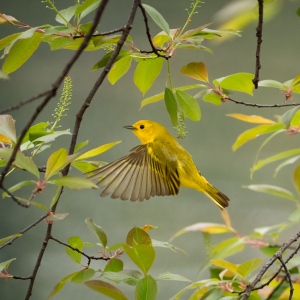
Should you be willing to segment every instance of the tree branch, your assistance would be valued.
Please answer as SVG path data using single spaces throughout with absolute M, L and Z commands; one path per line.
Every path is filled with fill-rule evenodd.
M 258 0 L 258 6 L 259 12 L 258 25 L 256 29 L 257 44 L 256 53 L 256 65 L 255 76 L 253 80 L 252 81 L 256 89 L 258 88 L 259 76 L 259 72 L 261 68 L 260 57 L 261 44 L 263 40 L 262 39 L 263 20 L 263 16 L 264 12 L 263 13 L 264 5 L 264 1 L 262 0 Z
M 81 254 L 87 258 L 88 260 L 87 266 L 89 266 L 91 262 L 91 260 L 103 260 L 107 261 L 110 260 L 110 257 L 105 257 L 101 256 L 101 257 L 90 256 L 86 254 L 78 249 L 73 247 L 72 246 L 61 241 L 51 236 L 50 237 L 49 239 L 51 239 L 62 245 L 63 245 Z
M 274 279 L 280 272 L 283 267 L 283 265 L 281 265 L 279 269 L 273 277 L 266 283 L 256 288 L 255 287 L 259 281 L 261 281 L 262 277 L 265 273 L 274 263 L 277 259 L 282 258 L 282 255 L 285 250 L 289 248 L 290 245 L 297 241 L 300 237 L 300 231 L 299 231 L 285 243 L 282 246 L 272 257 L 263 267 L 252 283 L 248 285 L 245 291 L 241 293 L 238 294 L 240 294 L 244 293 L 242 297 L 241 296 L 241 300 L 245 300 L 249 297 L 251 292 L 254 290 L 261 289 L 273 281 Z M 293 257 L 299 250 L 300 248 L 300 243 L 297 248 L 291 253 L 289 257 L 285 260 L 284 265 L 290 261 Z
M 274 104 L 263 104 L 249 103 L 241 101 L 236 100 L 228 97 L 226 100 L 233 102 L 236 104 L 238 104 L 246 106 L 261 108 L 276 108 L 287 107 L 296 106 L 300 106 L 300 103 L 296 103 Z

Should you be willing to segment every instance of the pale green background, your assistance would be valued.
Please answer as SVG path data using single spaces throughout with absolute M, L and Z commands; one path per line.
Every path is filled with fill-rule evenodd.
M 250 234 L 255 227 L 272 225 L 284 221 L 295 206 L 288 201 L 243 189 L 242 185 L 253 183 L 265 183 L 276 184 L 294 191 L 291 181 L 292 168 L 287 168 L 273 179 L 274 164 L 256 173 L 251 183 L 249 176 L 249 171 L 262 140 L 253 141 L 234 152 L 230 149 L 238 134 L 252 126 L 225 116 L 230 113 L 260 114 L 273 118 L 287 109 L 257 109 L 226 103 L 219 107 L 200 101 L 203 116 L 200 122 L 187 121 L 188 136 L 180 142 L 189 152 L 203 175 L 231 198 L 229 210 L 233 225 L 242 235 Z M 69 218 L 54 224 L 53 235 L 66 243 L 69 236 L 77 235 L 87 241 L 96 241 L 83 222 L 88 216 L 104 228 L 109 238 L 109 245 L 125 240 L 126 234 L 133 226 L 154 225 L 159 227 L 149 233 L 154 239 L 166 241 L 178 230 L 198 222 L 211 222 L 222 223 L 219 209 L 203 195 L 193 190 L 181 189 L 178 196 L 153 199 L 140 203 L 99 198 L 99 190 L 65 191 L 60 201 L 57 212 L 70 212 Z M 119 140 L 124 141 L 100 157 L 104 161 L 111 161 L 124 155 L 139 142 L 131 132 L 122 129 L 123 125 L 129 125 L 140 119 L 151 119 L 162 123 L 174 134 L 163 102 L 150 105 L 140 110 L 140 101 L 144 98 L 132 82 L 133 69 L 113 87 L 106 80 L 84 116 L 78 142 L 90 140 L 87 150 L 102 144 Z M 265 24 L 261 58 L 262 62 L 261 79 L 274 79 L 282 82 L 294 77 L 299 73 L 299 32 L 300 18 L 295 14 L 300 1 L 286 1 L 281 13 L 271 21 Z M 256 43 L 254 23 L 242 31 L 243 36 L 220 44 L 208 41 L 203 44 L 213 49 L 214 54 L 198 51 L 178 50 L 171 64 L 174 87 L 196 82 L 179 73 L 179 68 L 190 61 L 203 61 L 207 66 L 211 80 L 237 72 L 254 72 Z M 73 53 L 66 50 L 51 52 L 47 44 L 42 44 L 32 58 L 21 69 L 10 75 L 9 81 L 0 81 L 1 97 L 1 109 L 29 98 L 49 88 Z M 174 245 L 185 250 L 186 254 L 158 248 L 156 261 L 149 273 L 154 277 L 165 271 L 181 274 L 193 280 L 206 277 L 207 273 L 197 274 L 205 254 L 201 233 L 190 233 L 175 240 Z M 62 246 L 50 241 L 39 271 L 31 300 L 45 299 L 59 279 L 81 268 L 70 261 Z M 16 257 L 9 270 L 13 275 L 30 276 L 46 231 L 46 223 L 42 222 L 13 244 L 0 252 L 0 262 Z M 68 116 L 63 121 L 63 128 L 72 130 L 76 113 L 101 71 L 91 71 L 92 66 L 101 58 L 104 52 L 84 53 L 70 73 L 74 87 L 73 99 Z M 39 1 L 1 0 L 0 11 L 33 26 L 49 23 L 54 24 L 54 13 Z M 29 209 L 20 208 L 13 202 L 6 199 L 0 202 L 0 238 L 18 232 L 40 217 L 44 213 L 33 207 Z M 183 25 L 187 15 L 184 9 L 189 7 L 189 1 L 149 1 L 145 2 L 155 7 L 164 15 L 172 29 Z M 111 1 L 107 9 L 99 30 L 104 31 L 123 25 L 127 18 L 132 1 Z M 217 28 L 218 20 L 214 20 L 214 13 L 229 1 L 210 0 L 202 6 L 189 28 L 193 28 L 214 21 L 210 28 Z M 260 88 L 253 97 L 235 92 L 232 97 L 241 101 L 260 103 L 283 103 L 284 96 L 276 90 Z M 24 299 L 28 281 L 1 280 L 0 285 L 1 299 Z M 82 286 L 69 283 L 55 299 L 107 299 L 102 296 Z M 283 134 L 262 151 L 261 158 L 286 149 L 297 148 L 299 136 L 290 136 Z M 131 35 L 137 47 L 146 50 L 150 48 L 144 35 L 145 30 L 140 12 L 138 12 Z M 41 99 L 19 110 L 11 112 L 19 133 Z M 158 282 L 159 299 L 168 299 L 187 284 L 178 282 Z M 262 255 L 257 249 L 246 247 L 247 251 L 229 259 L 237 263 Z M 165 70 L 145 96 L 161 92 L 166 84 Z M 47 107 L 36 121 L 52 121 L 51 116 L 59 95 Z M 4 183 L 8 187 L 19 181 L 27 179 L 29 174 L 16 172 Z M 70 136 L 58 138 L 51 151 L 69 145 Z M 47 205 L 51 198 L 53 189 L 49 188 L 45 194 L 38 196 L 37 200 Z M 1 38 L 18 30 L 8 25 L 1 25 Z M 133 299 L 133 288 L 121 284 L 117 286 Z M 60 9 L 70 6 L 74 1 L 55 1 Z M 281 237 L 281 241 L 286 240 L 297 228 L 293 228 Z M 151 31 L 153 35 L 160 29 L 151 22 Z M 102 269 L 105 263 L 95 262 L 95 269 Z M 45 160 L 37 157 L 37 162 L 40 166 Z M 76 170 L 71 173 L 81 176 Z M 225 237 L 216 237 L 215 242 Z M 133 267 L 130 262 L 125 268 Z M 299 102 L 299 95 L 294 98 Z

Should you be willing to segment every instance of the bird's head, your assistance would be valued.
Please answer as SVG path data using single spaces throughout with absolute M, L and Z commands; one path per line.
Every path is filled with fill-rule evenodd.
M 162 136 L 167 132 L 167 131 L 163 126 L 156 122 L 148 120 L 141 120 L 132 125 L 126 126 L 124 126 L 124 128 L 129 129 L 131 129 L 135 135 L 139 138 L 142 143 L 142 144 L 146 144 L 150 142 L 153 142 L 157 137 Z

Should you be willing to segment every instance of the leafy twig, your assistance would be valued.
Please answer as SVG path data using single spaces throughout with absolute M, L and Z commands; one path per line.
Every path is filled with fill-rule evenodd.
M 107 261 L 110 260 L 110 257 L 106 257 L 100 256 L 101 257 L 90 256 L 86 254 L 78 249 L 73 247 L 72 246 L 61 241 L 57 239 L 52 236 L 51 235 L 49 239 L 53 240 L 60 244 L 65 246 L 79 253 L 87 258 L 88 260 L 87 266 L 89 266 L 92 260 L 103 260 Z
M 273 104 L 265 104 L 249 103 L 241 101 L 236 100 L 228 97 L 226 100 L 228 100 L 237 104 L 243 105 L 246 106 L 261 108 L 277 108 L 293 106 L 300 106 L 300 103 L 295 103 Z

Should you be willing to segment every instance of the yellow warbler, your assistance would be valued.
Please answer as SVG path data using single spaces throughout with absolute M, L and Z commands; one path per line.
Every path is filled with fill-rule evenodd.
M 229 205 L 229 198 L 209 183 L 199 172 L 193 161 L 191 156 L 163 126 L 156 122 L 145 120 L 141 120 L 130 126 L 124 126 L 124 128 L 131 129 L 135 135 L 139 138 L 142 144 L 133 148 L 129 154 L 90 173 L 90 179 L 102 179 L 97 185 L 101 188 L 105 188 L 100 196 L 105 196 L 111 194 L 111 198 L 120 198 L 123 200 L 131 199 L 132 201 L 148 199 L 152 196 L 174 195 L 178 193 L 180 186 L 191 188 L 204 193 L 222 209 Z

